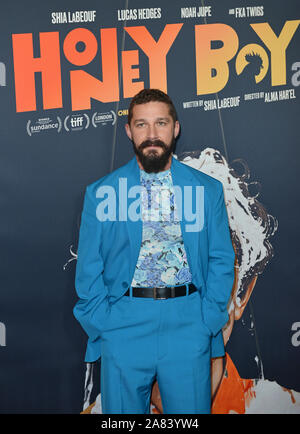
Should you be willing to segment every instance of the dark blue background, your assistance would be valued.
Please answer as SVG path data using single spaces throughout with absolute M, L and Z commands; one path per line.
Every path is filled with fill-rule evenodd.
M 127 26 L 145 25 L 154 37 L 158 39 L 166 23 L 185 22 L 167 57 L 168 75 L 168 91 L 177 108 L 182 130 L 177 145 L 177 153 L 213 147 L 218 149 L 230 161 L 242 157 L 249 166 L 252 180 L 261 182 L 262 188 L 259 198 L 269 213 L 278 219 L 279 229 L 271 241 L 276 254 L 257 281 L 250 304 L 244 313 L 244 322 L 236 324 L 227 349 L 243 378 L 256 378 L 259 373 L 254 359 L 258 342 L 266 379 L 273 380 L 285 387 L 300 391 L 299 348 L 291 345 L 291 325 L 300 320 L 298 271 L 299 267 L 299 223 L 300 219 L 299 194 L 299 103 L 297 99 L 266 104 L 261 100 L 241 104 L 240 108 L 206 112 L 194 109 L 183 110 L 182 102 L 196 99 L 194 25 L 204 23 L 198 19 L 181 20 L 179 10 L 186 3 L 181 0 L 163 1 L 154 0 L 101 2 L 97 1 L 55 1 L 49 3 L 12 0 L 1 8 L 0 25 L 0 60 L 6 64 L 7 87 L 0 87 L 0 121 L 1 155 L 0 163 L 1 243 L 1 289 L 0 320 L 6 326 L 6 346 L 0 348 L 0 413 L 79 413 L 82 408 L 85 367 L 83 361 L 86 337 L 71 313 L 76 300 L 74 285 L 75 260 L 64 271 L 63 266 L 70 258 L 69 247 L 76 247 L 83 196 L 86 185 L 125 163 L 133 156 L 132 147 L 124 132 L 126 116 L 118 117 L 115 126 L 107 125 L 76 132 L 45 132 L 29 136 L 26 131 L 27 121 L 49 116 L 65 117 L 71 113 L 69 83 L 70 64 L 63 58 L 62 45 L 65 35 L 76 26 L 91 29 L 99 41 L 99 27 L 118 27 L 119 59 L 123 35 L 122 22 L 117 21 L 117 9 L 145 7 L 162 7 L 162 20 L 128 21 Z M 38 44 L 38 32 L 60 31 L 64 108 L 44 112 L 42 108 L 40 77 L 37 73 L 38 108 L 36 112 L 16 113 L 14 91 L 13 62 L 11 37 L 12 33 L 33 33 L 35 44 Z M 241 47 L 248 43 L 262 43 L 250 27 L 250 22 L 268 22 L 278 35 L 286 20 L 300 18 L 299 6 L 294 0 L 278 1 L 262 0 L 266 16 L 253 19 L 236 19 L 228 15 L 228 9 L 241 5 L 238 1 L 205 1 L 212 5 L 213 17 L 206 19 L 208 23 L 221 22 L 232 26 L 238 34 Z M 95 23 L 75 25 L 69 24 L 51 24 L 51 11 L 98 10 Z M 230 79 L 218 98 L 253 92 L 252 86 L 240 82 L 234 71 L 234 60 L 230 64 Z M 287 50 L 287 85 L 275 89 L 291 88 L 291 65 L 299 60 L 300 32 L 298 28 Z M 104 104 L 94 100 L 88 114 L 128 108 L 129 101 L 122 98 L 121 86 L 121 102 Z M 148 86 L 148 59 L 139 49 L 141 79 Z M 98 52 L 97 58 L 85 69 L 98 78 L 102 59 Z M 248 330 L 250 314 L 254 315 L 257 334 L 257 343 Z M 256 89 L 271 91 L 270 71 Z M 125 34 L 125 50 L 138 49 L 129 35 Z M 246 6 L 258 4 L 251 0 Z M 299 99 L 299 90 L 294 89 Z

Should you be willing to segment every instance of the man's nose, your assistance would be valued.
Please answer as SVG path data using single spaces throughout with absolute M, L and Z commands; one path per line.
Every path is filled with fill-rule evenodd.
M 156 139 L 158 138 L 158 134 L 157 127 L 155 124 L 149 124 L 148 127 L 147 133 L 148 139 Z

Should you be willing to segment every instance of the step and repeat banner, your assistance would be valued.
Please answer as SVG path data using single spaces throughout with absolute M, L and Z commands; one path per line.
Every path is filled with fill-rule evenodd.
M 212 360 L 212 413 L 300 413 L 300 290 L 298 274 L 300 263 L 299 243 L 300 213 L 299 197 L 300 31 L 300 6 L 295 0 L 201 0 L 116 0 L 105 2 L 100 0 L 43 2 L 12 0 L 1 6 L 0 27 L 0 126 L 1 148 L 0 171 L 1 206 L 0 401 L 0 413 L 101 413 L 100 360 L 91 364 L 84 363 L 86 336 L 73 316 L 72 310 L 77 299 L 74 286 L 79 226 L 85 187 L 128 161 L 134 154 L 124 129 L 130 98 L 145 87 L 159 88 L 172 96 L 182 129 L 175 150 L 179 160 L 218 179 L 223 183 L 233 245 L 236 253 L 234 286 L 228 308 L 230 320 L 223 332 L 226 349 L 226 358 Z

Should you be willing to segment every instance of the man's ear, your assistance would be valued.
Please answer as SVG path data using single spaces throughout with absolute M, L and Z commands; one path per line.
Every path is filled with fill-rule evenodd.
M 128 123 L 126 123 L 125 126 L 126 133 L 130 140 L 132 140 L 132 136 L 130 127 Z
M 175 120 L 174 131 L 174 136 L 176 139 L 180 131 L 180 125 L 178 119 L 176 122 Z

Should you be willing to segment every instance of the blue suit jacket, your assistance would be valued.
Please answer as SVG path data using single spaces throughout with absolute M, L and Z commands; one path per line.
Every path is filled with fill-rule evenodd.
M 119 178 L 126 178 L 127 190 L 140 184 L 140 172 L 135 155 L 128 163 L 87 187 L 85 196 L 80 229 L 75 284 L 79 299 L 74 308 L 74 314 L 89 337 L 85 361 L 90 362 L 97 360 L 101 354 L 101 331 L 109 314 L 110 303 L 118 300 L 128 289 L 132 280 L 139 254 L 142 240 L 142 220 L 133 221 L 129 219 L 119 222 Z M 224 350 L 222 328 L 228 320 L 227 305 L 234 280 L 234 255 L 229 230 L 227 214 L 224 200 L 222 184 L 215 179 L 178 161 L 172 156 L 171 172 L 174 186 L 204 186 L 204 225 L 200 232 L 191 232 L 186 228 L 191 222 L 186 220 L 184 212 L 180 224 L 193 282 L 200 292 L 202 300 L 203 320 L 212 333 L 212 357 L 223 356 Z M 100 203 L 99 194 L 99 187 L 106 189 L 106 185 L 110 193 L 115 192 L 116 206 L 116 221 L 100 221 L 96 215 L 97 207 Z M 138 198 L 127 198 L 127 207 Z

